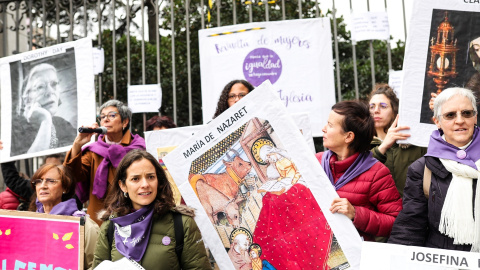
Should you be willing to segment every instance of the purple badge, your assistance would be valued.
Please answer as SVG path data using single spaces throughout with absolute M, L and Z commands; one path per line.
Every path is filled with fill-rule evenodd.
M 463 150 L 458 150 L 456 154 L 456 156 L 460 159 L 465 159 L 466 155 L 467 155 L 465 151 Z
M 277 53 L 272 50 L 265 48 L 258 48 L 253 50 L 245 57 L 243 65 L 243 72 L 246 80 L 256 87 L 258 86 L 266 80 L 269 80 L 273 84 L 278 80 L 282 72 L 282 62 L 280 58 Z
M 162 240 L 162 243 L 167 246 L 168 245 L 172 242 L 171 241 L 170 237 L 166 236 L 164 236 Z

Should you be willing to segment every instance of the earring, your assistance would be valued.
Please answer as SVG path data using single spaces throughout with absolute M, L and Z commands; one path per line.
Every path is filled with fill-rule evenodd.
M 63 191 L 63 194 L 65 194 L 65 191 Z
M 128 194 L 127 192 L 123 192 L 125 198 L 129 198 L 128 197 L 127 193 Z

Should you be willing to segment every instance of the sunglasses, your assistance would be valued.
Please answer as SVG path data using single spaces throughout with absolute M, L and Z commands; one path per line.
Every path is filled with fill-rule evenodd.
M 464 118 L 469 118 L 473 117 L 478 113 L 474 110 L 462 110 L 460 113 L 460 115 Z M 456 118 L 457 116 L 457 112 L 453 112 L 455 111 L 451 112 L 448 112 L 442 115 L 445 120 L 452 120 Z

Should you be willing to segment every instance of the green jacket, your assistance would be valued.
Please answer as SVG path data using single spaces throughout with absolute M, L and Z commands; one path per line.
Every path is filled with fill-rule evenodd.
M 183 211 L 176 208 L 177 211 L 183 213 L 182 218 L 184 230 L 184 245 L 181 260 L 181 268 L 175 252 L 175 235 L 173 221 L 173 216 L 171 212 L 161 216 L 154 214 L 152 227 L 149 242 L 144 255 L 139 264 L 143 266 L 146 270 L 177 269 L 211 269 L 201 234 L 193 218 Z M 95 250 L 94 259 L 94 268 L 99 265 L 102 261 L 107 260 L 116 261 L 124 257 L 117 250 L 115 246 L 115 240 L 113 240 L 112 246 L 109 246 L 107 236 L 108 225 L 110 221 L 103 221 Z M 163 236 L 167 236 L 171 238 L 171 244 L 166 246 L 162 242 Z
M 426 154 L 428 148 L 410 145 L 406 148 L 402 148 L 396 143 L 389 149 L 387 150 L 385 154 L 381 154 L 378 148 L 382 141 L 375 137 L 374 138 L 371 143 L 371 152 L 373 153 L 373 157 L 383 163 L 390 171 L 392 175 L 396 185 L 397 189 L 402 197 L 403 199 L 403 191 L 405 186 L 407 171 L 409 166 L 416 160 Z

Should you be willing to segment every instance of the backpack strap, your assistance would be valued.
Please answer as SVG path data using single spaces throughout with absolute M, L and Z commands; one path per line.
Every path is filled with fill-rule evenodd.
M 110 221 L 108 226 L 107 233 L 107 238 L 109 245 L 110 249 L 112 247 L 114 235 L 114 223 L 111 221 Z
M 177 212 L 173 212 L 173 217 L 175 234 L 175 238 L 176 242 L 175 251 L 177 255 L 177 258 L 181 267 L 181 261 L 181 256 L 183 251 L 184 241 L 184 234 L 182 218 L 182 214 Z
M 431 177 L 432 173 L 430 169 L 425 165 L 423 177 L 423 188 L 424 194 L 428 201 L 429 196 L 429 192 L 431 184 Z

